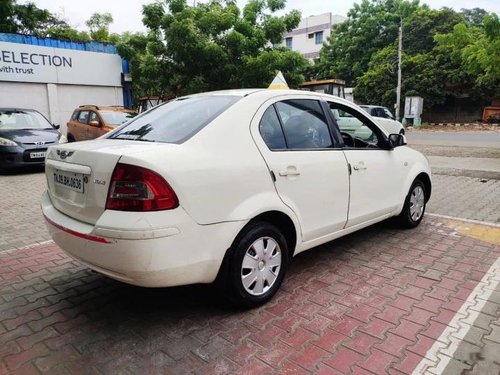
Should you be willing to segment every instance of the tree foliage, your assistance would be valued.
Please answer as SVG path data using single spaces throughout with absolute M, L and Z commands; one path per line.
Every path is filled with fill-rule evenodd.
M 477 88 L 491 88 L 496 95 L 500 94 L 500 21 L 497 15 L 492 13 L 484 16 L 482 25 L 470 24 L 463 22 L 456 25 L 451 33 L 443 34 L 437 34 L 435 38 L 441 50 L 445 50 L 449 51 L 450 58 L 455 64 L 460 66 L 469 76 L 474 77 L 474 86 Z
M 443 103 L 448 95 L 453 95 L 456 90 L 460 90 L 470 85 L 470 81 L 462 73 L 457 65 L 449 57 L 446 49 L 440 48 L 434 38 L 435 34 L 451 32 L 454 26 L 463 21 L 462 15 L 448 8 L 434 10 L 422 5 L 403 19 L 402 91 L 407 96 L 422 96 L 427 106 L 433 106 Z M 371 103 L 379 103 L 392 107 L 396 100 L 397 64 L 397 38 L 384 48 L 385 54 L 375 53 L 371 58 L 367 69 L 357 80 L 355 95 L 361 101 Z M 450 78 L 454 73 L 456 76 L 452 85 Z
M 143 23 L 148 29 L 147 35 L 134 34 L 126 37 L 118 45 L 119 52 L 131 62 L 134 85 L 140 93 L 153 93 L 168 92 L 172 95 L 229 88 L 268 86 L 278 70 L 282 71 L 290 85 L 297 85 L 303 81 L 302 71 L 308 63 L 300 54 L 283 47 L 272 46 L 282 42 L 283 34 L 297 26 L 300 20 L 300 12 L 292 11 L 279 17 L 272 13 L 284 8 L 285 0 L 250 0 L 241 11 L 234 1 L 213 0 L 207 3 L 200 3 L 195 6 L 188 6 L 186 0 L 167 0 L 143 6 Z
M 109 13 L 93 13 L 92 16 L 84 23 L 89 27 L 91 39 L 96 41 L 103 42 L 109 42 L 110 38 L 109 27 L 112 22 L 113 24 L 113 16 Z
M 467 9 L 457 12 L 449 8 L 434 10 L 425 5 L 420 5 L 418 1 L 396 0 L 363 0 L 360 4 L 353 7 L 348 14 L 348 20 L 334 30 L 322 49 L 319 62 L 311 69 L 318 78 L 340 78 L 355 86 L 355 96 L 358 101 L 376 104 L 382 104 L 392 107 L 396 100 L 398 23 L 402 20 L 403 29 L 402 84 L 403 96 L 414 95 L 422 96 L 429 107 L 444 103 L 447 97 L 461 97 L 467 95 L 476 98 L 484 98 L 498 95 L 500 70 L 500 24 L 497 15 L 488 13 L 481 8 Z
M 356 3 L 348 13 L 348 19 L 337 27 L 329 38 L 320 52 L 320 57 L 316 74 L 318 78 L 327 78 L 336 77 L 346 80 L 348 85 L 352 85 L 367 69 L 372 55 L 378 51 L 394 43 L 397 38 L 399 21 L 401 17 L 405 18 L 419 8 L 418 0 L 411 1 L 395 0 L 363 0 L 360 4 Z
M 81 42 L 94 41 L 111 42 L 116 41 L 118 37 L 114 34 L 109 34 L 109 24 L 113 21 L 110 13 L 100 14 L 94 13 L 92 17 L 86 22 L 90 30 L 90 34 L 85 31 L 79 31 L 69 25 L 68 21 L 57 15 L 51 13 L 47 10 L 38 8 L 34 3 L 18 4 L 16 0 L 0 0 L 0 32 L 33 35 L 44 38 L 44 37 Z

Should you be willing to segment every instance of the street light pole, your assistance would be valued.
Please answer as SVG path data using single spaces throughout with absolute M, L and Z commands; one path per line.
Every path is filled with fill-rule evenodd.
M 401 74 L 402 76 L 401 71 L 402 49 L 402 17 L 400 17 L 399 33 L 398 42 L 398 78 L 396 95 L 397 95 L 395 107 L 395 112 L 397 122 L 401 120 L 400 113 L 401 91 L 401 79 L 402 81 Z

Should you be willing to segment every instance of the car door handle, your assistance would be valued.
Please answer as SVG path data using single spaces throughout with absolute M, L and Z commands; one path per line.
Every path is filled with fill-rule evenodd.
M 285 170 L 283 170 L 279 172 L 279 175 L 283 177 L 290 176 L 299 176 L 300 174 L 300 172 L 294 167 L 289 167 Z
M 362 164 L 357 164 L 359 165 L 355 165 L 354 164 L 353 169 L 357 171 L 365 170 L 368 168 L 366 167 Z

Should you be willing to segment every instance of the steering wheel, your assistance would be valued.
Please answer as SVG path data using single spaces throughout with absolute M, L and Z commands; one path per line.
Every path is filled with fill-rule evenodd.
M 346 132 L 340 132 L 344 143 L 347 146 L 351 147 L 355 147 L 355 138 L 350 134 Z

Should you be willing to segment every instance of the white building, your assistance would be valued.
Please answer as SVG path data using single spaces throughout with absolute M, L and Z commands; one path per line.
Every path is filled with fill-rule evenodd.
M 128 72 L 128 63 L 120 58 L 114 46 L 95 42 L 81 43 L 39 38 L 32 36 L 0 33 L 0 107 L 7 107 L 35 109 L 42 113 L 53 123 L 61 125 L 61 130 L 66 131 L 66 124 L 75 108 L 83 104 L 131 106 L 131 95 L 130 84 L 124 78 Z
M 324 42 L 336 25 L 343 23 L 348 18 L 338 15 L 334 15 L 331 13 L 325 13 L 320 15 L 312 16 L 302 19 L 297 28 L 284 35 L 284 45 L 289 48 L 300 53 L 305 57 L 309 59 L 313 59 L 319 57 L 319 52 Z

